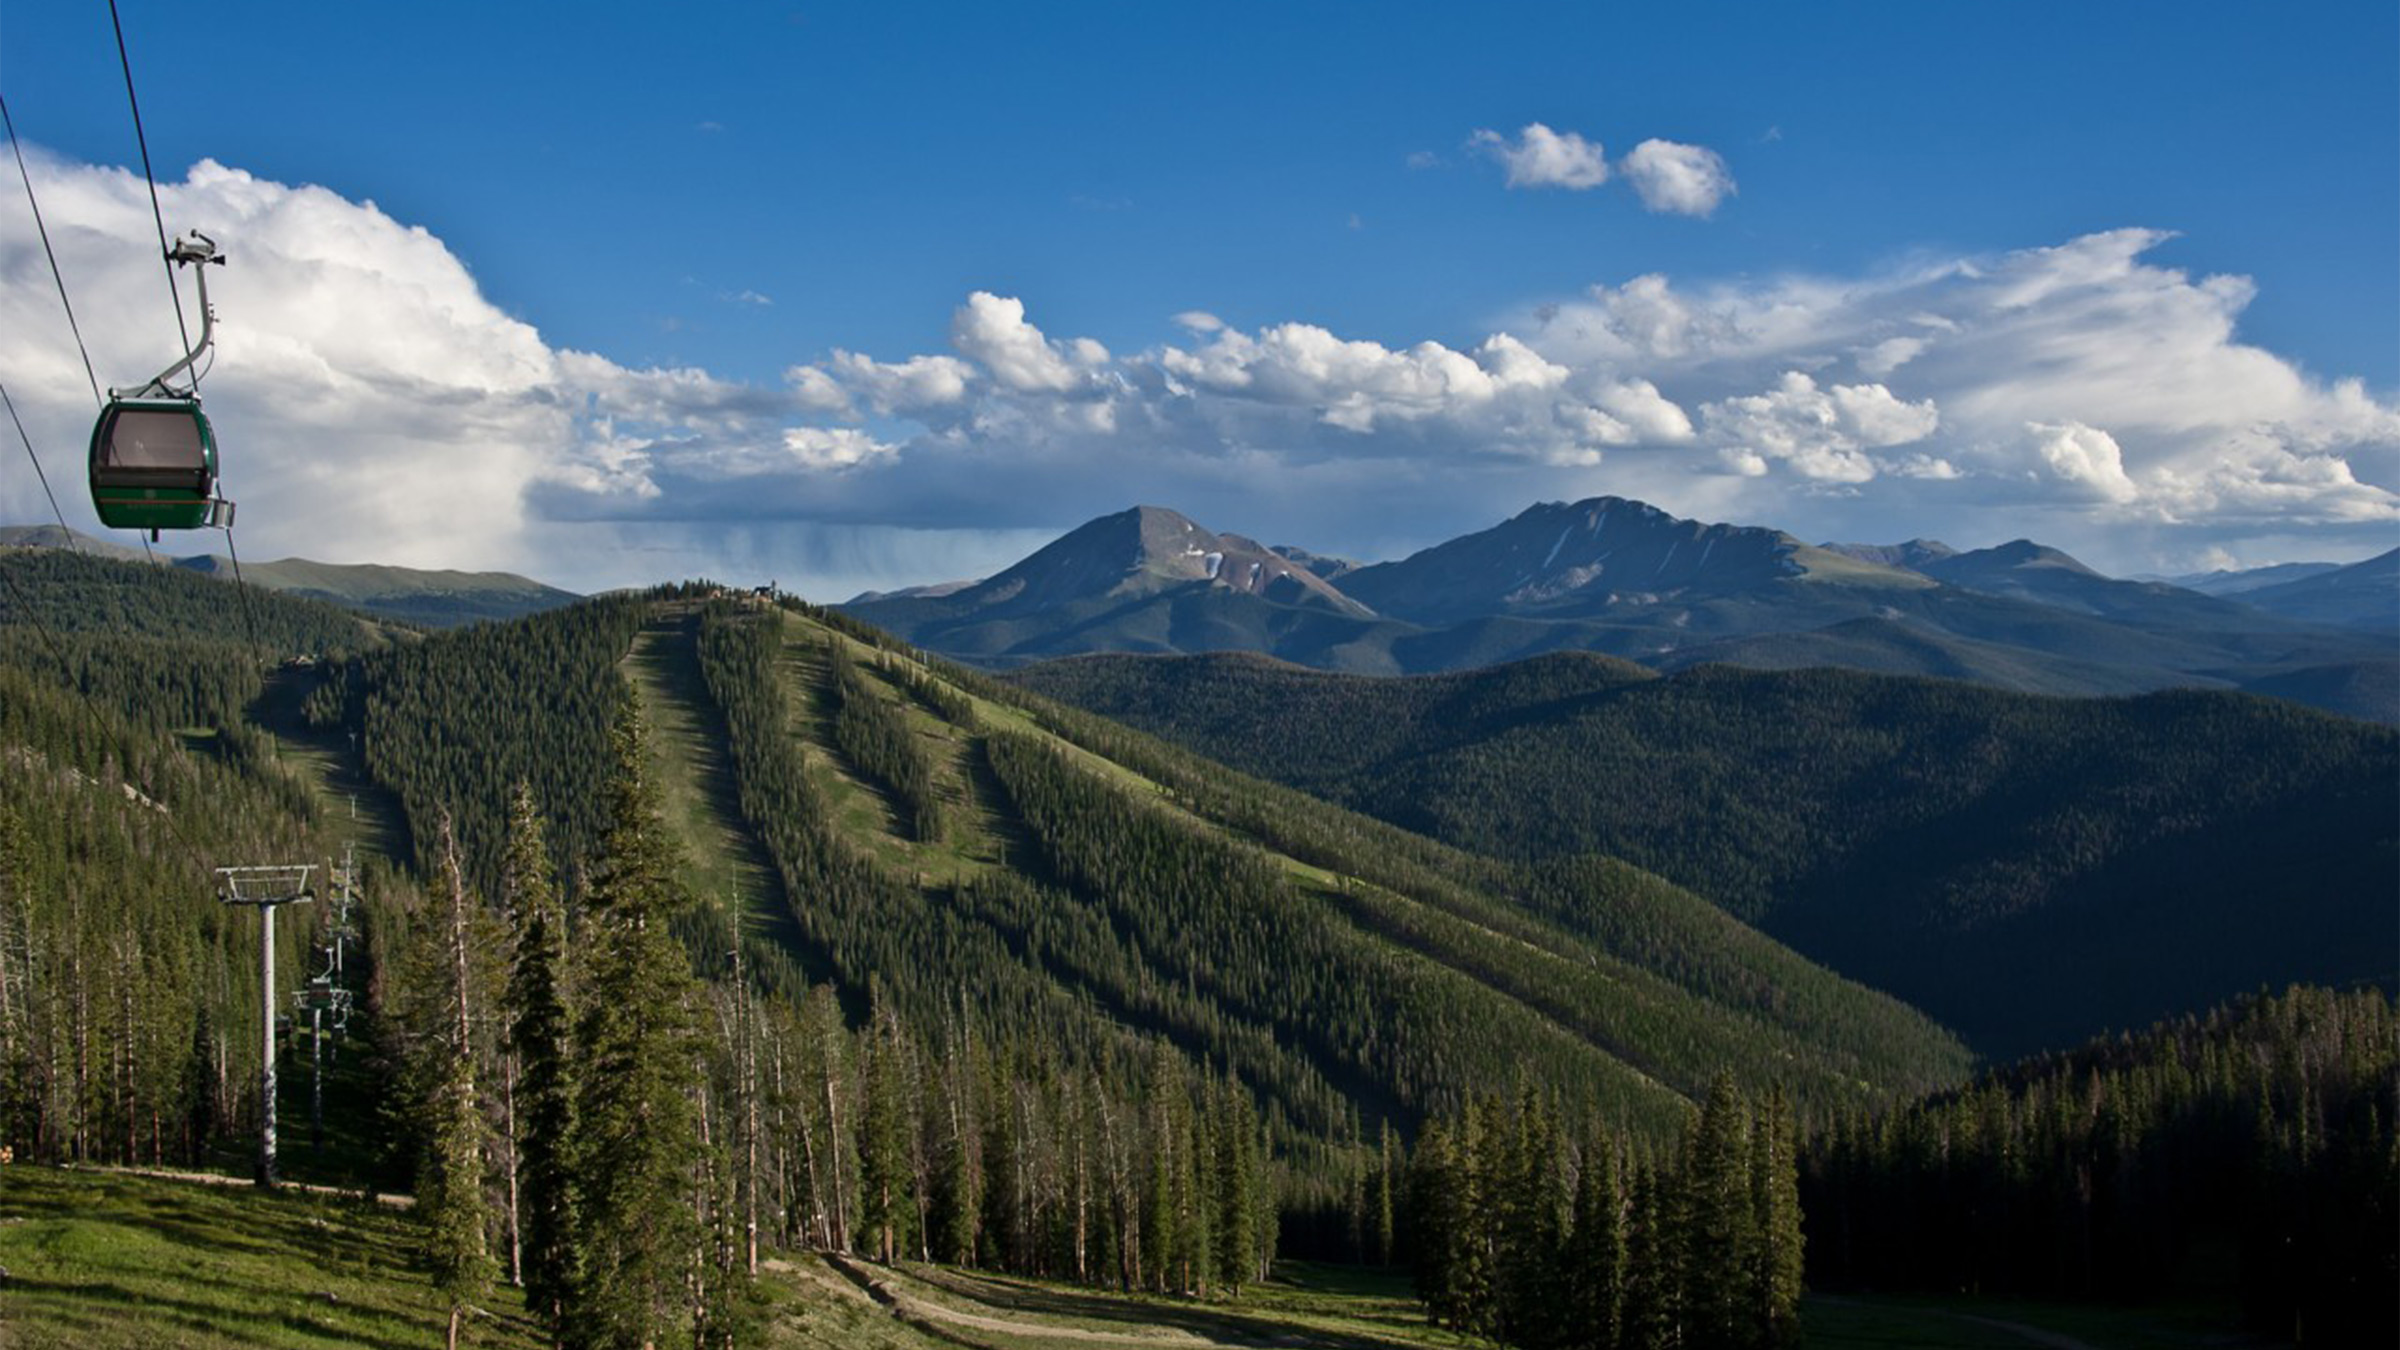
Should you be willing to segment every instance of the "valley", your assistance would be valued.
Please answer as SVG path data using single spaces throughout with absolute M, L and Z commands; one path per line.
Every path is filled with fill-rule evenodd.
M 2389 901 L 2400 866 L 2400 742 L 2391 731 L 2238 695 L 2189 691 L 2110 700 L 2041 698 L 1936 681 L 1825 670 L 1767 672 L 1701 668 L 1661 677 L 1622 661 L 1564 654 L 1468 674 L 1392 679 L 1325 674 L 1251 657 L 1090 657 L 1032 667 L 1014 677 L 1026 686 L 1174 739 L 1198 752 L 1470 850 L 1534 865 L 1564 867 L 1595 853 L 1653 869 L 1852 978 L 1902 994 L 1999 1059 L 2054 1047 L 2287 981 L 2393 983 L 2400 921 Z

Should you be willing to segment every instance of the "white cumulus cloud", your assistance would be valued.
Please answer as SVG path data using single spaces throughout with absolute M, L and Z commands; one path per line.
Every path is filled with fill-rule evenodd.
M 1700 217 L 1710 216 L 1725 197 L 1736 194 L 1736 184 L 1722 156 L 1705 147 L 1652 138 L 1642 142 L 1618 165 L 1649 211 Z
M 1703 421 L 1712 440 L 1733 453 L 1733 461 L 1747 477 L 1766 460 L 1786 461 L 1801 477 L 1819 482 L 1862 483 L 1877 477 L 1879 464 L 1869 451 L 1923 440 L 1939 425 L 1939 414 L 1932 401 L 1905 403 L 1880 384 L 1821 387 L 1808 374 L 1788 370 L 1773 389 L 1760 394 L 1723 400 L 1703 406 Z
M 1499 160 L 1506 170 L 1506 183 L 1510 188 L 1561 188 L 1581 191 L 1601 186 L 1609 179 L 1609 167 L 1602 146 L 1573 132 L 1557 132 L 1541 122 L 1527 124 L 1514 140 L 1488 128 L 1475 131 L 1469 145 Z
M 2057 425 L 2029 424 L 2026 431 L 2033 437 L 2038 454 L 2058 478 L 2078 486 L 2107 501 L 2122 503 L 2133 500 L 2140 491 L 2124 471 L 2121 447 L 2106 431 L 2071 422 Z
M 1023 301 L 977 290 L 953 316 L 951 332 L 953 345 L 961 354 L 985 367 L 1001 385 L 1019 392 L 1065 393 L 1085 383 L 1090 373 L 1108 362 L 1107 349 L 1087 338 L 1065 343 L 1053 342 L 1026 319 Z

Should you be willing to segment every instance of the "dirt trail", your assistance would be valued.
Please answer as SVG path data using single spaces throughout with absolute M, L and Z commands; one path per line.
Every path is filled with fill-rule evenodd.
M 254 1187 L 253 1179 L 222 1174 L 151 1167 L 127 1166 L 102 1166 L 85 1163 L 62 1163 L 62 1170 L 137 1176 L 226 1187 Z M 272 1189 L 357 1199 L 363 1194 L 359 1189 L 290 1181 L 278 1181 Z M 415 1201 L 413 1195 L 378 1192 L 373 1197 L 377 1204 L 390 1208 L 405 1209 L 413 1208 Z
M 894 1316 L 915 1326 L 931 1321 L 1007 1335 L 1082 1343 L 1150 1347 L 1160 1350 L 1254 1350 L 1259 1343 L 1256 1339 L 1221 1341 L 1171 1327 L 1139 1332 L 1115 1332 L 1063 1326 L 1052 1323 L 1017 1320 L 973 1313 L 922 1298 L 848 1257 L 828 1255 L 827 1261 L 878 1303 L 890 1309 Z

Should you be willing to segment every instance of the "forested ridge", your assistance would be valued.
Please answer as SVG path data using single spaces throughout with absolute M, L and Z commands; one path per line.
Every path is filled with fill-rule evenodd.
M 1602 657 L 1556 656 L 1468 674 L 1389 679 L 1324 674 L 1247 658 L 1084 658 L 1027 669 L 1012 680 L 1180 741 L 1199 752 L 1491 857 L 1575 867 L 1585 854 L 1604 854 L 1679 882 L 1828 966 L 1924 1007 L 1989 1054 L 2025 1053 L 2293 979 L 2341 983 L 2400 978 L 2400 915 L 2389 902 L 2400 867 L 2400 733 L 2248 695 L 2175 691 L 2116 700 L 2017 695 L 1961 683 L 1830 670 L 1763 672 L 1710 666 L 1662 678 Z
M 614 668 L 641 620 L 641 599 L 609 596 L 503 625 L 479 625 L 365 653 L 347 665 L 333 666 L 307 708 L 314 726 L 357 730 L 367 771 L 400 798 L 415 841 L 415 866 L 429 873 L 437 859 L 431 827 L 444 812 L 453 818 L 469 875 L 488 887 L 498 874 L 506 796 L 518 782 L 530 784 L 544 813 L 555 821 L 563 856 L 579 860 L 596 842 L 609 720 L 621 690 Z
M 257 587 L 236 588 L 174 567 L 133 564 L 56 548 L 0 547 L 0 567 L 8 573 L 8 584 L 0 589 L 0 624 L 39 624 L 52 633 L 91 633 L 117 638 L 178 638 L 244 646 L 264 660 L 296 655 L 349 653 L 378 645 L 405 628 L 320 601 L 282 595 Z
M 718 609 L 696 637 L 710 697 L 724 715 L 746 827 L 774 861 L 803 941 L 798 966 L 834 978 L 855 1017 L 876 978 L 919 1019 L 971 998 L 1001 1024 L 1056 1025 L 1083 998 L 1204 1058 L 1230 1057 L 1300 1135 L 1322 1136 L 1352 1098 L 1406 1121 L 1463 1103 L 1464 1084 L 1502 1070 L 1515 1045 L 1554 1045 L 1559 1067 L 1585 1086 L 1613 1078 L 1618 1108 L 1656 1113 L 1656 1084 L 1696 1097 L 1715 1068 L 1731 1062 L 1752 1082 L 1785 1075 L 1803 1097 L 1931 1087 L 1964 1068 L 1938 1031 L 1901 1006 L 1817 972 L 1677 891 L 1624 868 L 1564 879 L 1488 863 L 1237 775 L 1101 721 L 946 666 L 928 666 L 871 632 L 822 611 Z M 1310 915 L 1370 972 L 1395 948 L 1428 1015 L 1447 1025 L 1527 1018 L 1524 1033 L 1468 1055 L 1457 1033 L 1394 1041 L 1363 1010 L 1307 1033 L 1224 996 L 1219 981 L 1257 981 L 1277 950 L 1256 944 L 1205 976 L 1124 910 L 1146 887 L 1120 878 L 1103 898 L 1075 881 L 1056 845 L 1065 821 L 1039 830 L 1004 772 L 1003 728 L 957 725 L 978 699 L 1158 788 L 1174 817 L 1259 844 L 1300 866 L 1271 912 Z M 592 763 L 566 747 L 598 738 L 597 696 L 635 619 L 581 606 L 517 623 L 434 637 L 353 667 L 352 705 L 413 710 L 366 726 L 369 761 L 407 800 L 413 829 L 440 803 L 498 799 L 510 765 L 546 764 L 554 792 L 532 779 L 571 859 L 578 815 L 555 762 Z M 938 842 L 922 821 L 996 811 L 1006 826 L 997 857 L 955 865 L 977 841 L 901 855 L 847 832 L 824 799 L 831 763 L 887 794 L 906 840 Z M 834 732 L 820 744 L 794 730 L 809 698 L 831 702 Z M 490 875 L 489 826 L 460 837 L 472 876 Z M 405 748 L 447 724 L 476 727 L 467 743 Z M 539 659 L 507 655 L 500 638 L 519 631 L 538 640 Z M 553 712 L 547 725 L 499 715 L 505 700 Z M 951 757 L 940 791 L 931 766 L 933 756 Z M 1116 798 L 1089 795 L 1078 809 L 1108 809 Z M 1350 1038 L 1353 1052 L 1334 1052 L 1323 1037 Z

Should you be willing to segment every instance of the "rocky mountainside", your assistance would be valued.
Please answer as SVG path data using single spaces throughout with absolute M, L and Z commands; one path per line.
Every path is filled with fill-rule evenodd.
M 1603 496 L 1574 504 L 1539 503 L 1500 525 L 1429 548 L 1403 560 L 1360 568 L 1341 577 L 1342 590 L 1386 615 L 1423 623 L 1453 622 L 1499 614 L 1566 616 L 1653 605 L 1681 598 L 1751 595 L 1787 581 L 1812 577 L 1872 588 L 1923 589 L 1929 584 L 1919 577 L 1815 548 L 1779 531 L 1678 519 L 1650 504 Z
M 2400 721 L 2400 654 L 2368 632 L 2152 582 L 2108 578 L 2061 552 L 2027 540 L 1963 553 L 1927 539 L 1895 545 L 1809 545 L 1780 530 L 1682 519 L 1639 501 L 1603 496 L 1575 503 L 1540 503 L 1503 522 L 1394 561 L 1366 565 L 1217 533 L 1164 508 L 1142 507 L 1090 522 L 996 576 L 976 584 L 858 597 L 848 611 L 933 651 L 996 668 L 1076 654 L 1252 651 L 1320 669 L 1367 674 L 1407 674 L 1478 668 L 1562 650 L 1607 653 L 1668 671 L 1714 662 L 1777 668 L 1828 666 L 1969 680 L 2020 691 L 2079 695 L 2131 693 L 2172 687 L 2251 688 L 2357 717 Z M 2374 595 L 2371 575 L 2341 594 Z

